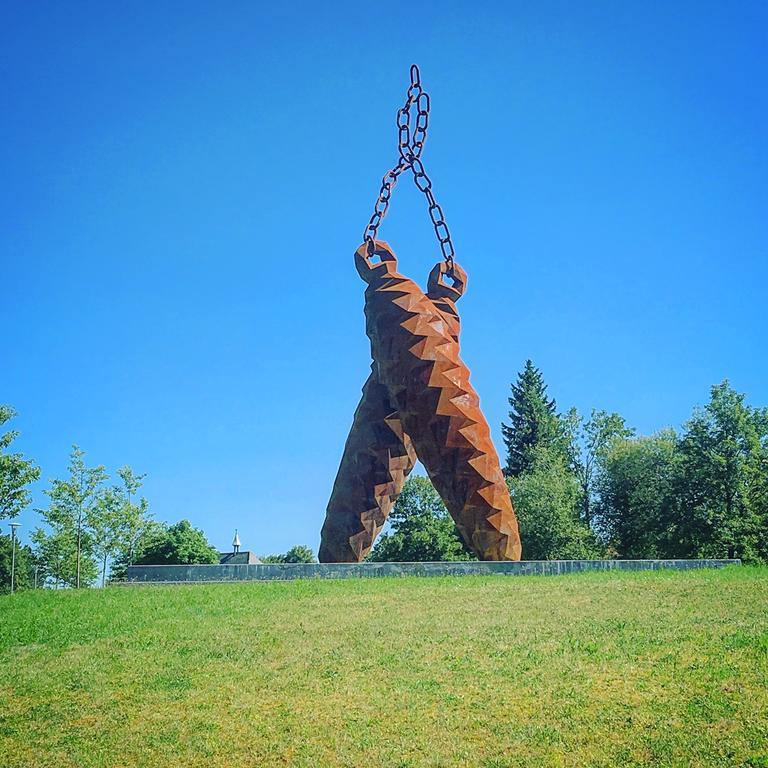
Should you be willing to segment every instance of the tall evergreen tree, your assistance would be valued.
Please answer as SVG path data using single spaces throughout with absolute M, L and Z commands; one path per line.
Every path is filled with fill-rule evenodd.
M 502 424 L 502 432 L 507 451 L 507 458 L 505 472 L 509 477 L 517 477 L 532 466 L 534 449 L 539 447 L 560 453 L 566 461 L 569 460 L 568 431 L 557 413 L 555 399 L 547 397 L 546 388 L 541 371 L 528 359 L 516 382 L 511 386 L 512 395 L 509 399 L 510 410 L 509 414 L 510 424 Z

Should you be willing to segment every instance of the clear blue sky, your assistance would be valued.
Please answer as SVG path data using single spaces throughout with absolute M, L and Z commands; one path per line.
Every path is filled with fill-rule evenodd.
M 266 554 L 303 542 L 316 548 L 326 502 L 370 358 L 362 311 L 364 288 L 352 260 L 384 170 L 395 160 L 394 114 L 408 83 L 408 64 L 418 62 L 434 108 L 424 160 L 454 235 L 458 259 L 470 274 L 468 292 L 462 301 L 463 351 L 499 446 L 509 384 L 528 356 L 541 368 L 560 407 L 616 409 L 642 433 L 683 422 L 712 385 L 726 377 L 755 404 L 768 404 L 766 289 L 768 285 L 768 5 L 759 2 L 295 3 L 86 3 L 4 2 L 0 14 L 0 257 L 2 261 L 0 399 L 20 411 L 18 447 L 41 464 L 45 482 L 63 473 L 73 441 L 110 470 L 127 463 L 148 476 L 144 490 L 158 519 L 188 518 L 224 548 L 238 526 L 244 546 Z M 399 186 L 381 234 L 399 254 L 404 273 L 423 280 L 440 255 L 422 202 L 410 181 Z M 21 517 L 25 539 L 37 520 L 31 510 Z

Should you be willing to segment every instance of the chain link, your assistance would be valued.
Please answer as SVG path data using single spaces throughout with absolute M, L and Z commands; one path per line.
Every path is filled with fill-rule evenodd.
M 432 183 L 420 159 L 427 136 L 429 124 L 430 100 L 428 93 L 421 86 L 419 68 L 412 64 L 410 71 L 411 84 L 408 89 L 405 104 L 397 111 L 398 144 L 399 162 L 384 174 L 379 194 L 372 215 L 364 232 L 364 240 L 368 245 L 369 253 L 373 250 L 379 227 L 387 212 L 392 192 L 400 175 L 405 171 L 411 169 L 416 187 L 426 196 L 429 213 L 449 274 L 452 273 L 455 254 L 450 234 L 442 209 L 435 199 L 432 189 Z M 412 122 L 412 108 L 415 108 L 415 118 Z

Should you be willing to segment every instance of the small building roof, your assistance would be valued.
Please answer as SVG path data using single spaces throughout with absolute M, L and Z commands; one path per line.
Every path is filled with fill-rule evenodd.
M 240 551 L 235 553 L 231 552 L 219 552 L 221 566 L 222 565 L 240 565 L 245 564 L 252 565 L 261 563 L 261 561 L 255 553 L 250 551 Z

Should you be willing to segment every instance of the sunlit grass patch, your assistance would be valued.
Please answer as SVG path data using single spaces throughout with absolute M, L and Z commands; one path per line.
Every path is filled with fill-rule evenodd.
M 768 569 L 733 568 L 720 571 L 585 574 L 565 577 L 459 577 L 256 583 L 25 593 L 0 599 L 0 765 L 17 767 L 234 766 L 640 766 L 762 766 L 768 759 Z

